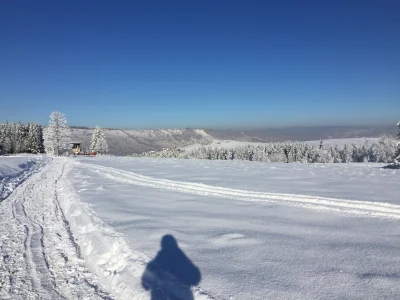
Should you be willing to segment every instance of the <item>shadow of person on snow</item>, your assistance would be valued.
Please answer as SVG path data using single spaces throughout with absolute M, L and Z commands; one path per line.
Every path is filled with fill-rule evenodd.
M 193 300 L 194 298 L 191 290 L 191 286 L 198 285 L 201 280 L 201 274 L 199 268 L 194 265 L 191 261 L 178 246 L 176 239 L 171 235 L 165 235 L 161 240 L 161 249 L 153 260 L 149 262 L 142 277 L 142 285 L 144 289 L 151 292 L 151 300 Z

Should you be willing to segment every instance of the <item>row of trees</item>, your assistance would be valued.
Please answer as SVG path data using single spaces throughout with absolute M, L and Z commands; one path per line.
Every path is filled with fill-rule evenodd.
M 49 124 L 45 131 L 45 144 L 44 142 L 46 153 L 47 153 L 59 156 L 69 152 L 71 143 L 70 138 L 70 130 L 67 124 L 67 120 L 65 116 L 61 112 L 53 111 L 50 116 Z M 90 145 L 90 152 L 94 152 L 98 154 L 105 154 L 109 151 L 107 143 L 102 129 L 97 125 L 93 132 Z
M 34 123 L 29 123 L 26 125 L 20 122 L 16 123 L 10 123 L 6 122 L 0 125 L 0 154 L 3 153 L 13 154 L 18 153 L 44 153 L 43 136 L 43 130 L 41 125 Z
M 50 115 L 49 126 L 44 131 L 41 125 L 34 123 L 29 123 L 26 125 L 20 122 L 16 123 L 8 123 L 0 124 L 0 154 L 31 153 L 46 153 L 58 156 L 68 154 L 71 148 L 70 132 L 70 128 L 68 127 L 67 120 L 63 114 L 54 110 Z M 100 154 L 106 154 L 108 151 L 108 146 L 102 129 L 97 125 L 93 133 L 90 146 L 90 151 Z
M 53 111 L 50 116 L 49 124 L 45 131 L 45 148 L 47 153 L 59 156 L 69 152 L 71 143 L 70 138 L 70 130 L 67 124 L 67 120 L 65 116 L 61 112 Z M 97 125 L 93 132 L 89 150 L 98 154 L 105 154 L 109 151 L 107 143 L 102 129 Z
M 396 150 L 396 140 L 387 136 L 383 136 L 376 142 L 372 143 L 368 141 L 361 145 L 354 144 L 346 145 L 342 147 L 335 146 L 335 147 L 324 148 L 322 144 L 318 146 L 311 145 L 307 143 L 294 142 L 274 143 L 268 143 L 258 146 L 246 146 L 231 148 L 223 148 L 201 147 L 188 152 L 180 149 L 171 149 L 167 151 L 148 153 L 144 156 L 172 157 L 179 158 L 187 158 L 217 160 L 235 160 L 233 159 L 243 160 L 269 162 L 282 162 L 289 163 L 293 162 L 308 163 L 338 163 L 361 162 L 378 162 L 389 163 L 394 161 Z

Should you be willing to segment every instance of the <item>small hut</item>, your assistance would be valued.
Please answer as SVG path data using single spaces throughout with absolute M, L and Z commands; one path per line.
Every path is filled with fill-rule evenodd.
M 72 147 L 72 154 L 75 155 L 79 155 L 81 151 L 81 146 L 82 142 L 80 141 L 73 141 L 72 143 L 71 141 Z

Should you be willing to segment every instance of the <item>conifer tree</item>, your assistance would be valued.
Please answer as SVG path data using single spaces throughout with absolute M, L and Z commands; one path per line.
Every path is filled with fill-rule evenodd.
M 13 148 L 12 143 L 12 134 L 11 125 L 10 125 L 7 120 L 3 128 L 4 146 L 4 152 L 7 153 L 12 153 Z
M 20 122 L 18 122 L 18 123 L 16 126 L 16 135 L 15 142 L 16 140 L 15 147 L 15 153 L 25 153 L 27 149 L 26 147 L 27 145 L 27 141 L 28 131 L 26 126 Z
M 398 142 L 397 147 L 396 159 L 395 159 L 399 164 L 400 162 L 400 142 Z M 400 141 L 400 131 L 399 133 L 397 136 Z M 399 131 L 400 129 L 400 121 L 397 125 L 399 127 Z
M 50 116 L 49 125 L 45 132 L 45 137 L 44 141 L 45 149 L 46 153 L 55 155 L 60 156 L 64 154 L 69 149 L 70 143 L 70 131 L 65 116 L 61 113 L 57 111 L 53 111 Z
M 92 152 L 94 152 L 98 154 L 106 154 L 109 150 L 108 145 L 106 141 L 105 136 L 101 128 L 97 125 L 94 130 L 92 135 L 91 144 L 90 148 Z
M 34 123 L 29 123 L 28 128 L 28 133 L 26 151 L 32 153 L 42 153 L 44 152 L 43 139 L 43 130 L 41 125 Z

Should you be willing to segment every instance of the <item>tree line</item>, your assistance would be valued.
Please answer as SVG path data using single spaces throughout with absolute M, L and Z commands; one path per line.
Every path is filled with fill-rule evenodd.
M 34 123 L 29 123 L 26 125 L 20 122 L 16 123 L 10 123 L 7 121 L 0 125 L 0 154 L 33 153 L 44 153 L 43 134 L 43 130 L 41 125 Z
M 71 149 L 70 130 L 65 115 L 57 111 L 53 111 L 50 115 L 50 119 L 47 128 L 43 129 L 41 125 L 34 123 L 29 123 L 26 125 L 20 122 L 16 123 L 9 123 L 8 121 L 0 125 L 0 154 L 35 153 L 45 153 L 58 156 L 70 154 Z M 97 125 L 93 132 L 90 147 L 90 151 L 99 154 L 105 154 L 109 151 L 105 136 L 101 128 Z
M 391 137 L 383 136 L 373 143 L 367 140 L 362 144 L 348 144 L 341 147 L 336 146 L 327 148 L 323 146 L 323 141 L 317 146 L 308 143 L 296 142 L 290 142 L 268 143 L 256 146 L 251 145 L 228 148 L 207 147 L 205 146 L 189 151 L 185 151 L 180 149 L 169 149 L 165 151 L 144 153 L 138 156 L 144 156 L 174 158 L 199 159 L 218 160 L 242 160 L 268 162 L 279 162 L 290 163 L 294 162 L 305 163 L 339 163 L 362 162 L 373 162 L 390 163 L 395 161 L 397 146 L 397 141 Z

